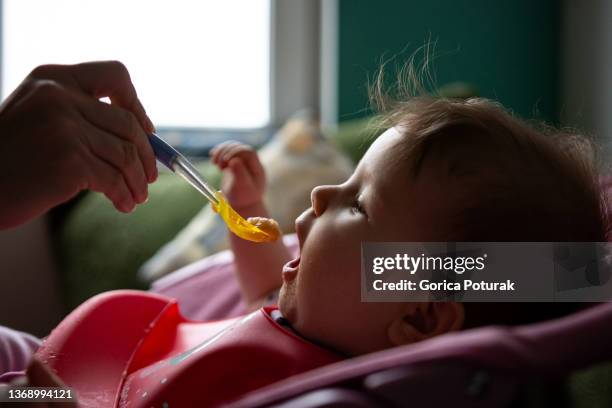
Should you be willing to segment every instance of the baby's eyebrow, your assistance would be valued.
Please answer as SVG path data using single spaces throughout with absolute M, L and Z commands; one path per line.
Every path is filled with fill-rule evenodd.
M 357 196 L 366 213 L 368 214 L 368 218 L 376 217 L 376 212 L 382 211 L 383 203 L 382 195 L 380 190 L 377 186 L 375 180 L 381 176 L 368 171 L 364 175 Z

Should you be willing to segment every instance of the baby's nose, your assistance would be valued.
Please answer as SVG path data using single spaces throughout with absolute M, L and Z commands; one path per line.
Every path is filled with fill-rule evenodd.
M 314 212 L 317 217 L 321 215 L 326 209 L 331 196 L 332 191 L 334 186 L 325 185 L 321 186 L 318 186 L 313 189 L 311 193 L 311 204 Z

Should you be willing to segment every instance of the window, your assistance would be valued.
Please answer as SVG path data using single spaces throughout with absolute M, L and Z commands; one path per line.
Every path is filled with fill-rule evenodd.
M 270 0 L 184 0 L 180 1 L 110 0 L 91 1 L 75 0 L 4 0 L 2 14 L 2 98 L 6 97 L 35 66 L 48 63 L 74 63 L 89 60 L 116 59 L 122 61 L 129 69 L 140 98 L 158 128 L 215 128 L 238 129 L 261 128 L 269 125 L 271 119 L 270 104 Z

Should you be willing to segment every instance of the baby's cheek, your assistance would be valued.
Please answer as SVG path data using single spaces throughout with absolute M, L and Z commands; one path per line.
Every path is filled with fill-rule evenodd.
M 304 295 L 305 309 L 308 309 L 309 314 L 317 315 L 330 313 L 339 315 L 343 317 L 350 316 L 351 312 L 359 303 L 361 294 L 360 289 L 360 274 L 358 269 L 354 269 L 360 264 L 354 265 L 348 265 L 341 259 L 336 259 L 335 261 L 321 267 L 317 272 Z

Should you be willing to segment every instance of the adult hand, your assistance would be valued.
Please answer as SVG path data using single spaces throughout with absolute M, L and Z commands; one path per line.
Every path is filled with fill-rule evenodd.
M 0 192 L 0 229 L 18 225 L 73 197 L 82 190 L 89 189 L 104 193 L 119 211 L 128 212 L 147 199 L 147 184 L 157 178 L 156 162 L 146 134 L 155 131 L 139 100 L 127 70 L 120 62 L 107 61 L 69 65 L 48 65 L 35 68 L 20 85 L 0 106 Z M 100 101 L 101 97 L 109 97 L 111 105 Z
M 59 392 L 67 389 L 66 385 L 54 374 L 50 368 L 40 361 L 37 357 L 33 357 L 26 371 L 26 375 L 19 377 L 8 384 L 0 384 L 0 399 L 5 401 L 2 406 L 19 408 L 23 406 L 41 408 L 78 408 L 78 402 L 74 393 L 71 400 L 56 400 L 52 402 L 32 402 L 24 404 L 24 402 L 6 402 L 10 395 L 12 389 L 14 394 L 19 391 L 27 391 L 31 387 L 38 387 L 57 388 Z

